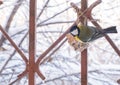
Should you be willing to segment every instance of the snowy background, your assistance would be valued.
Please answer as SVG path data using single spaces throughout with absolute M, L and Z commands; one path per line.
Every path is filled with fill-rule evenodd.
M 36 36 L 37 34 L 36 47 L 36 59 L 56 40 L 67 30 L 76 19 L 76 14 L 73 9 L 70 5 L 70 2 L 73 2 L 78 4 L 80 0 L 37 0 L 37 28 Z M 81 71 L 80 64 L 81 60 L 80 56 L 80 52 L 76 52 L 66 41 L 53 55 L 47 55 L 46 58 L 49 57 L 49 59 L 40 65 L 41 70 L 44 75 L 45 75 L 46 79 L 46 83 L 42 84 L 43 81 L 41 80 L 37 74 L 36 74 L 35 78 L 36 82 L 36 85 L 80 85 L 80 77 Z M 88 85 L 119 85 L 116 81 L 120 79 L 120 58 L 110 45 L 105 38 L 102 38 L 93 42 L 92 42 L 88 48 Z M 2 5 L 0 7 L 0 23 L 5 30 L 7 31 L 9 35 L 28 58 L 28 46 L 29 42 L 28 37 L 29 37 L 27 33 L 29 29 L 29 0 L 4 0 Z M 2 40 L 2 34 L 0 31 L 0 48 L 4 48 L 6 50 L 0 50 L 0 85 L 7 85 L 11 82 L 15 80 L 20 73 L 25 70 L 25 63 L 20 56 L 11 45 L 8 40 Z M 102 3 L 95 8 L 92 13 L 93 17 L 96 19 L 98 19 L 98 23 L 104 28 L 111 26 L 117 26 L 118 33 L 116 34 L 109 35 L 110 37 L 114 42 L 117 46 L 119 49 L 120 45 L 120 0 L 102 0 Z M 28 85 L 28 76 L 24 76 L 21 80 L 17 81 L 14 85 Z M 96 0 L 87 0 L 89 1 L 89 5 Z

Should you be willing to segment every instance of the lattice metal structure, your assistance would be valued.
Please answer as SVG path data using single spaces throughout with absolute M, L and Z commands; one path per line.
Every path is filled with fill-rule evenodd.
M 68 23 L 74 22 L 73 23 L 73 24 L 69 26 L 67 26 L 68 30 L 59 31 L 51 31 L 47 31 L 44 29 L 49 29 L 49 25 L 47 28 L 42 28 L 41 26 L 47 25 L 52 23 L 43 23 L 49 21 L 49 19 L 53 18 L 59 14 L 70 8 L 71 7 L 69 7 L 44 21 L 39 23 L 40 18 L 46 16 L 42 16 L 42 14 L 46 8 L 46 7 L 50 1 L 50 0 L 45 1 L 45 3 L 39 14 L 36 13 L 36 12 L 38 8 L 37 0 L 24 1 L 29 4 L 29 29 L 26 31 L 25 29 L 19 32 L 20 34 L 20 32 L 25 34 L 22 39 L 19 43 L 20 44 L 16 45 L 15 40 L 14 42 L 10 34 L 9 36 L 8 29 L 6 28 L 9 28 L 12 20 L 14 20 L 13 16 L 19 7 L 19 6 L 23 4 L 24 0 L 17 0 L 17 4 L 18 4 L 17 8 L 14 8 L 13 13 L 8 21 L 8 26 L 4 28 L 4 27 L 0 25 L 0 30 L 1 32 L 7 40 L 6 44 L 11 45 L 15 48 L 15 49 L 3 65 L 0 70 L 0 76 L 1 74 L 0 82 L 5 82 L 10 85 L 17 84 L 22 84 L 37 85 L 41 85 L 45 83 L 49 85 L 57 85 L 56 82 L 59 82 L 60 85 L 66 85 L 71 84 L 80 85 L 87 85 L 89 80 L 88 77 L 89 77 L 88 73 L 91 72 L 92 74 L 92 71 L 88 71 L 88 58 L 90 53 L 88 54 L 89 49 L 85 49 L 81 54 L 81 56 L 80 57 L 80 52 L 76 52 L 68 48 L 67 53 L 68 51 L 70 55 L 66 55 L 69 57 L 63 57 L 61 52 L 63 52 L 63 56 L 66 49 L 66 45 L 68 45 L 66 37 L 65 37 L 72 25 L 77 24 L 75 23 L 82 22 L 83 24 L 87 24 L 87 20 L 89 20 L 95 26 L 101 30 L 102 28 L 93 17 L 91 13 L 94 7 L 95 7 L 101 3 L 101 0 L 98 0 L 94 2 L 88 6 L 88 0 L 80 0 L 82 1 L 78 3 L 80 4 L 81 2 L 81 6 L 79 9 L 76 4 L 72 3 L 71 5 L 76 11 L 77 15 L 77 19 L 74 21 L 68 21 Z M 120 51 L 118 48 L 108 35 L 104 34 L 105 37 L 117 54 L 120 56 Z M 8 66 L 9 63 L 12 59 L 13 58 L 17 63 L 17 59 L 18 59 L 23 62 L 22 63 L 20 67 L 20 65 L 16 66 L 17 65 L 12 66 Z M 29 45 L 29 48 L 27 49 L 24 48 L 25 45 L 21 48 L 21 43 L 26 40 L 24 39 L 26 38 L 28 43 L 25 44 Z M 76 58 L 80 58 L 74 60 L 68 59 L 71 55 Z M 9 77 L 5 79 L 4 78 L 5 72 L 8 72 Z M 46 48 L 38 47 L 39 44 L 48 46 Z M 18 69 L 16 72 L 15 68 L 19 66 L 19 71 L 20 70 L 17 74 Z M 48 35 L 54 35 L 55 39 L 52 38 L 48 36 Z M 71 73 L 70 68 L 76 71 L 76 72 Z M 57 32 L 61 33 L 59 34 L 60 36 L 56 38 Z M 59 50 L 63 50 L 60 52 L 61 56 L 57 54 Z M 14 59 L 13 56 L 18 56 L 19 53 L 19 57 Z M 44 42 L 41 41 L 47 41 L 47 43 L 51 43 L 49 45 Z M 63 22 L 59 22 L 59 21 L 55 23 L 65 23 Z M 79 69 L 74 67 L 78 67 L 76 66 L 80 66 Z M 8 68 L 12 69 L 12 72 L 8 70 L 10 69 Z M 49 72 L 45 70 L 49 69 L 50 69 Z M 4 37 L 0 39 L 4 40 Z M 39 52 L 36 52 L 38 48 Z M 44 33 L 49 33 L 46 35 Z M 28 37 L 28 33 L 29 35 L 29 40 Z M 20 68 L 21 67 L 22 67 L 22 71 Z M 49 6 L 47 7 L 51 7 L 53 6 Z M 70 72 L 68 72 L 68 68 L 69 70 Z M 1 80 L 3 77 L 3 81 Z M 39 0 L 38 3 L 40 3 Z M 0 4 L 2 4 L 1 1 Z M 12 63 L 10 63 L 12 65 L 13 61 Z M 73 68 L 71 66 L 72 64 Z M 55 68 L 55 69 L 52 68 L 56 67 Z M 94 70 L 97 71 L 97 70 L 98 69 Z M 18 75 L 17 76 L 17 77 L 14 76 Z M 52 33 L 56 32 L 53 34 Z M 43 49 L 42 51 L 40 50 Z M 119 79 L 118 82 L 119 84 Z M 21 82 L 23 83 L 18 83 Z

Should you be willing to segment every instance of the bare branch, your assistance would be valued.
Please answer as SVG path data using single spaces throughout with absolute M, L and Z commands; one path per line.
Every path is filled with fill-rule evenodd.
M 47 6 L 50 0 L 47 0 L 42 9 L 37 18 L 37 21 Z
M 45 20 L 37 24 L 37 26 L 39 26 L 44 23 L 48 21 L 61 14 L 71 8 L 72 7 L 69 7 L 59 12 Z

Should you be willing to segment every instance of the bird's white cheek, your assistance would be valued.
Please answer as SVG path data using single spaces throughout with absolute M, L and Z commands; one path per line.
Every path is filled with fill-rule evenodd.
M 79 33 L 77 32 L 79 31 L 75 30 L 71 32 L 73 35 L 77 35 Z

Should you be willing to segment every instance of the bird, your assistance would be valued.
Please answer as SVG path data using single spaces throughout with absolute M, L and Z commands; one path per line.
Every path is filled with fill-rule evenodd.
M 118 33 L 117 32 L 116 26 L 111 26 L 104 29 L 100 29 L 102 30 L 95 28 L 97 27 L 92 26 L 78 25 L 73 25 L 70 30 L 70 34 L 78 41 L 85 42 L 90 42 L 98 39 L 104 36 L 104 34 L 114 33 Z

